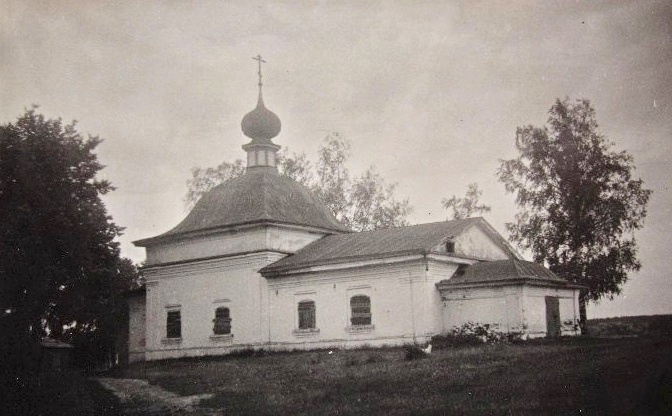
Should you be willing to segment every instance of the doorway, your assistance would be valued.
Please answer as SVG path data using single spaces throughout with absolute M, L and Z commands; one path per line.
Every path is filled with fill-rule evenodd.
M 560 319 L 559 302 L 559 298 L 552 296 L 545 296 L 546 310 L 546 319 L 547 337 L 551 338 L 555 338 L 561 335 Z

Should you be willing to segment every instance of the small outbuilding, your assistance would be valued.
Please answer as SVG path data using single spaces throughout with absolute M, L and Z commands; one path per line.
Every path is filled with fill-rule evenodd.
M 41 340 L 41 362 L 40 366 L 42 371 L 62 371 L 71 368 L 73 363 L 74 347 L 70 344 L 48 337 Z
M 120 329 L 117 338 L 117 356 L 115 360 L 115 364 L 122 367 L 126 367 L 132 363 L 145 360 L 145 342 L 146 330 L 145 325 L 146 321 L 145 308 L 146 288 L 144 285 L 135 289 L 127 291 L 122 295 L 125 301 L 128 309 L 128 318 Z
M 563 335 L 577 335 L 579 330 L 578 326 L 579 312 L 578 297 L 581 286 L 573 284 L 559 277 L 548 269 L 538 264 L 512 257 L 510 259 L 475 263 L 469 266 L 460 267 L 450 279 L 440 281 L 436 285 L 443 303 L 443 315 L 444 331 L 470 323 L 487 324 L 495 330 L 511 333 L 516 332 L 531 337 L 557 337 Z

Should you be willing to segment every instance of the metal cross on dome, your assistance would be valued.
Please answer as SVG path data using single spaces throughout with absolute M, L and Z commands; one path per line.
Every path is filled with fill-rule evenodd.
M 267 62 L 260 56 L 262 55 L 256 55 L 258 56 L 251 58 L 254 60 L 258 61 L 258 65 L 259 87 L 263 86 L 262 85 L 262 81 L 261 64 Z

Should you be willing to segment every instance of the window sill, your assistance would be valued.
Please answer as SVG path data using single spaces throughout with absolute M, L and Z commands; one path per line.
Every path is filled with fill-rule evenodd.
M 351 334 L 360 334 L 373 332 L 374 328 L 375 330 L 375 325 L 370 324 L 372 325 L 355 325 L 346 327 L 346 331 Z
M 233 339 L 233 334 L 223 334 L 221 335 L 212 335 L 210 336 L 210 340 L 216 342 L 228 343 L 232 343 Z
M 306 329 L 294 329 L 292 333 L 293 333 L 294 336 L 299 337 L 307 337 L 316 336 L 319 334 L 320 330 L 316 328 L 308 328 Z
M 172 345 L 179 344 L 182 342 L 182 338 L 163 338 L 161 341 L 162 344 L 167 345 Z

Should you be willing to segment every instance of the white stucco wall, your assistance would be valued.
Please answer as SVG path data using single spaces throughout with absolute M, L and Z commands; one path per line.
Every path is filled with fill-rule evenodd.
M 258 251 L 276 251 L 284 253 L 293 253 L 308 244 L 324 236 L 325 234 L 308 230 L 282 226 L 270 225 L 254 228 L 232 229 L 215 235 L 203 236 L 172 242 L 167 242 L 147 247 L 147 265 L 180 262 L 193 259 L 199 259 Z
M 509 254 L 493 241 L 491 237 L 478 226 L 473 226 L 455 238 L 455 250 L 456 254 L 478 259 L 489 260 L 503 260 L 509 258 Z
M 415 261 L 349 269 L 307 273 L 289 277 L 273 278 L 269 280 L 269 295 L 271 324 L 270 333 L 271 342 L 274 348 L 297 349 L 336 347 L 355 347 L 365 345 L 395 345 L 424 341 L 438 330 L 435 319 L 428 319 L 429 314 L 440 318 L 441 302 L 435 302 L 434 295 L 438 296 L 434 283 L 439 274 L 427 277 L 425 260 L 420 259 Z M 368 295 L 371 300 L 372 326 L 358 330 L 350 326 L 350 298 L 356 295 Z M 316 305 L 316 327 L 318 331 L 298 332 L 298 302 L 311 299 Z
M 504 332 L 522 330 L 522 318 L 519 299 L 522 294 L 520 287 L 497 287 L 495 288 L 482 288 L 456 289 L 443 292 L 443 312 L 444 330 L 447 332 L 454 328 L 469 322 L 481 324 L 489 324 L 492 328 Z
M 576 326 L 578 322 L 578 291 L 574 289 L 568 289 L 522 285 L 507 286 L 462 288 L 445 290 L 441 293 L 443 300 L 443 309 L 442 314 L 445 333 L 468 322 L 483 324 L 489 324 L 494 329 L 504 332 L 523 332 L 532 337 L 546 336 L 547 332 L 546 321 L 546 296 L 559 297 L 561 335 L 579 335 Z
M 531 336 L 536 337 L 545 336 L 547 331 L 546 322 L 546 305 L 545 296 L 553 296 L 559 298 L 559 303 L 561 330 L 562 335 L 579 335 L 578 326 L 579 317 L 578 300 L 578 290 L 570 289 L 561 289 L 529 286 L 525 286 L 523 290 L 523 309 L 527 331 Z
M 267 281 L 257 273 L 259 269 L 283 256 L 276 253 L 254 253 L 248 255 L 228 257 L 179 265 L 150 268 L 145 271 L 147 286 L 147 339 L 146 356 L 148 360 L 227 353 L 232 349 L 257 347 L 267 341 Z M 232 336 L 213 336 L 213 321 L 217 307 L 229 307 L 232 323 Z M 168 310 L 179 310 L 181 314 L 181 339 L 175 340 L 165 338 Z
M 440 293 L 436 287 L 436 283 L 442 280 L 447 280 L 454 274 L 458 267 L 458 263 L 448 263 L 440 261 L 435 261 L 429 260 L 427 263 L 427 284 L 425 287 L 425 301 L 427 305 L 427 310 L 424 315 L 426 322 L 426 329 L 433 334 L 438 334 L 442 332 L 444 327 L 443 318 L 443 305 Z
M 145 296 L 134 296 L 128 298 L 129 318 L 128 348 L 129 358 L 129 363 L 131 363 L 145 360 L 146 329 L 145 322 Z

